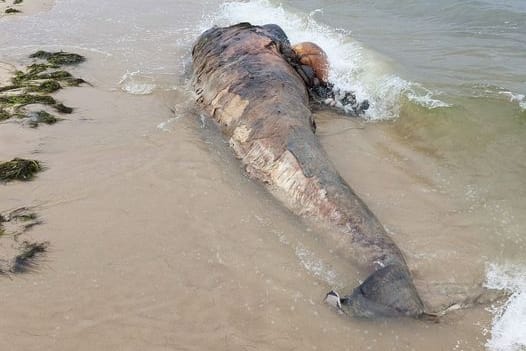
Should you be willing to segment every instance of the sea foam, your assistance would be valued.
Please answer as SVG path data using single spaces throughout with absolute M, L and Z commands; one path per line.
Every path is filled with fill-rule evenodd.
M 521 110 L 526 111 L 526 97 L 524 94 L 509 92 L 511 91 L 500 91 L 499 94 L 503 95 L 509 98 L 509 101 L 518 103 Z
M 143 74 L 139 71 L 129 72 L 128 70 L 122 77 L 118 84 L 122 90 L 130 94 L 137 95 L 147 95 L 152 93 L 156 87 L 156 84 L 154 84 L 154 78 Z
M 338 281 L 337 277 L 337 273 L 329 268 L 329 266 L 324 263 L 323 260 L 318 257 L 311 251 L 299 243 L 295 250 L 296 256 L 306 270 L 316 277 L 323 280 L 327 283 L 332 286 L 336 286 Z
M 330 66 L 329 80 L 334 83 L 337 88 L 354 92 L 359 101 L 367 99 L 370 103 L 370 108 L 366 112 L 364 118 L 371 120 L 393 119 L 399 116 L 401 99 L 404 95 L 411 102 L 430 109 L 450 106 L 448 104 L 435 98 L 434 93 L 417 84 L 408 81 L 402 78 L 393 71 L 389 64 L 373 51 L 369 50 L 361 43 L 353 39 L 349 31 L 330 27 L 319 22 L 315 19 L 322 10 L 316 10 L 308 14 L 296 13 L 287 9 L 280 5 L 275 5 L 267 0 L 255 0 L 248 2 L 241 2 L 237 1 L 224 3 L 218 13 L 206 19 L 202 26 L 207 27 L 213 24 L 226 26 L 240 22 L 249 22 L 256 25 L 271 23 L 279 24 L 287 34 L 292 43 L 311 41 L 319 44 L 328 54 Z
M 493 289 L 506 290 L 511 294 L 506 302 L 501 306 L 495 307 L 491 309 L 494 314 L 492 325 L 491 336 L 486 345 L 487 349 L 493 351 L 522 351 L 526 350 L 526 267 L 517 265 L 488 265 L 486 287 Z

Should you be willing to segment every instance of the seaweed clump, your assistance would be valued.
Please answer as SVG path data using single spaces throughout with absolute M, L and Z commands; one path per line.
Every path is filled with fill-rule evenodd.
M 60 84 L 60 83 L 55 80 L 45 80 L 37 86 L 36 87 L 32 87 L 32 90 L 44 93 L 52 93 L 62 88 Z
M 47 112 L 48 111 L 40 110 L 42 111 L 33 112 L 28 115 L 28 125 L 33 128 L 37 128 L 39 124 L 42 123 L 50 125 L 54 124 L 61 120 L 61 119 Z
M 4 222 L 7 222 L 15 220 L 16 221 L 20 221 L 24 222 L 33 221 L 38 219 L 38 215 L 29 208 L 27 207 L 21 207 L 9 213 L 6 217 L 2 217 Z
M 7 8 L 4 12 L 7 14 L 11 14 L 20 13 L 21 11 L 17 9 L 13 8 Z
M 10 118 L 11 116 L 8 112 L 3 109 L 0 108 L 0 121 L 2 121 Z
M 0 104 L 17 106 L 18 107 L 22 107 L 31 104 L 35 104 L 52 105 L 56 104 L 56 100 L 52 97 L 47 95 L 25 94 L 20 94 L 18 95 L 0 96 Z
M 55 104 L 54 107 L 57 111 L 62 113 L 69 114 L 73 112 L 73 108 L 66 106 L 61 103 L 57 103 L 59 104 Z
M 18 249 L 20 253 L 14 257 L 13 261 L 10 268 L 10 273 L 25 273 L 36 268 L 36 260 L 40 258 L 47 250 L 49 243 L 47 242 L 34 242 L 24 241 L 20 244 Z
M 0 215 L 0 228 L 2 228 L 2 223 L 7 223 L 18 228 L 12 229 L 11 232 L 14 232 L 17 236 L 22 233 L 27 231 L 33 227 L 42 223 L 37 214 L 33 212 L 31 208 L 26 207 L 22 207 L 8 213 L 3 216 Z
M 41 50 L 31 55 L 30 54 L 30 58 L 37 58 L 47 60 L 50 64 L 57 65 L 69 65 L 78 64 L 85 61 L 85 57 L 81 55 L 73 53 L 63 52 L 64 51 L 56 52 L 49 52 Z
M 32 272 L 30 271 L 35 271 L 39 261 L 47 251 L 49 246 L 49 242 L 36 242 L 24 241 L 20 244 L 16 245 L 14 249 L 16 253 L 13 258 L 10 254 L 5 258 L 0 257 L 0 275 L 18 274 Z
M 39 260 L 43 257 L 49 246 L 49 242 L 40 242 L 25 240 L 19 241 L 20 236 L 29 230 L 34 226 L 42 223 L 35 212 L 33 212 L 30 208 L 22 207 L 4 215 L 0 214 L 0 275 L 4 275 L 22 273 L 26 273 L 35 270 Z M 6 224 L 10 230 L 3 228 Z
M 0 163 L 0 181 L 7 182 L 14 180 L 28 181 L 32 179 L 36 173 L 40 172 L 42 169 L 41 163 L 35 160 L 31 160 L 16 158 L 10 161 Z
M 85 61 L 85 57 L 74 53 L 62 52 L 64 51 L 56 52 L 38 51 L 29 56 L 38 60 L 46 60 L 46 63 L 40 62 L 36 62 L 26 67 L 26 70 L 17 70 L 11 80 L 11 84 L 4 86 L 0 86 L 0 121 L 15 117 L 35 120 L 35 116 L 33 112 L 27 112 L 24 106 L 35 104 L 45 105 L 53 108 L 60 113 L 69 114 L 73 112 L 73 108 L 66 106 L 62 103 L 58 102 L 49 95 L 67 86 L 78 86 L 87 82 L 80 78 L 75 77 L 70 73 L 59 68 L 63 65 L 71 65 L 80 63 Z M 50 120 L 49 114 L 44 116 L 44 111 L 40 111 L 41 115 L 36 117 L 45 117 L 42 122 L 49 124 L 56 123 L 59 119 Z M 33 127 L 38 126 L 30 121 L 29 125 Z

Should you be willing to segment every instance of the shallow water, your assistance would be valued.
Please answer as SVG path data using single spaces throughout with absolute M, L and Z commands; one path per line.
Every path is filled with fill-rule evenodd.
M 524 80 L 524 10 L 521 2 L 474 2 L 429 4 L 419 1 L 325 2 L 311 1 L 266 2 L 158 1 L 155 6 L 139 1 L 86 2 L 61 0 L 48 12 L 0 23 L 0 62 L 27 63 L 27 55 L 39 48 L 74 51 L 89 57 L 74 73 L 91 82 L 95 87 L 71 88 L 59 94 L 66 104 L 78 107 L 75 115 L 56 126 L 29 130 L 12 123 L 0 125 L 0 159 L 32 155 L 46 162 L 49 169 L 30 184 L 9 184 L 0 188 L 0 210 L 35 204 L 46 224 L 33 230 L 33 238 L 51 241 L 51 252 L 38 273 L 1 281 L 0 349 L 231 349 L 420 349 L 509 350 L 524 347 L 519 323 L 524 323 L 524 256 L 526 219 L 525 148 Z M 323 229 L 294 218 L 260 186 L 247 179 L 213 124 L 192 108 L 192 95 L 187 86 L 191 45 L 200 32 L 215 23 L 222 25 L 244 20 L 256 23 L 278 22 L 294 41 L 314 40 L 327 50 L 333 66 L 331 78 L 343 87 L 355 89 L 360 97 L 371 99 L 372 107 L 363 120 L 351 120 L 329 113 L 317 113 L 320 138 L 337 168 L 387 227 L 406 255 L 421 293 L 429 308 L 440 308 L 478 295 L 482 284 L 515 292 L 507 310 L 489 312 L 482 305 L 448 314 L 440 325 L 413 321 L 358 321 L 339 316 L 320 302 L 330 288 L 346 291 L 356 285 L 361 277 L 351 263 L 340 258 L 323 237 Z M 497 12 L 484 27 L 474 10 Z

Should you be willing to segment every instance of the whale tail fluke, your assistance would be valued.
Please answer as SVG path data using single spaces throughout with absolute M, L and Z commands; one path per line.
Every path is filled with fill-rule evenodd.
M 398 264 L 391 264 L 376 271 L 369 276 L 361 285 L 354 289 L 353 294 L 341 298 L 336 294 L 339 299 L 337 306 L 344 312 L 352 316 L 366 318 L 391 317 L 415 317 L 427 319 L 423 316 L 433 317 L 425 312 L 423 304 L 412 281 L 410 274 L 406 268 Z M 331 291 L 328 295 L 334 296 L 335 292 Z

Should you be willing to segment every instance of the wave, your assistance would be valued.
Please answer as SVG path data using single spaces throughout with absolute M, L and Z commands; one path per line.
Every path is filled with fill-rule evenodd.
M 429 109 L 449 107 L 450 105 L 436 98 L 435 93 L 416 83 L 410 82 L 400 77 L 380 55 L 368 49 L 359 42 L 353 39 L 350 32 L 342 29 L 332 28 L 316 21 L 316 15 L 323 10 L 316 10 L 308 14 L 302 14 L 286 9 L 281 5 L 275 5 L 267 0 L 256 0 L 248 2 L 237 1 L 224 3 L 217 14 L 206 18 L 203 24 L 203 30 L 213 24 L 225 26 L 247 21 L 253 24 L 260 25 L 268 23 L 274 23 L 279 25 L 284 29 L 292 43 L 310 41 L 318 43 L 327 53 L 330 63 L 329 80 L 342 90 L 353 91 L 358 100 L 369 100 L 370 107 L 366 112 L 364 118 L 371 120 L 393 119 L 399 116 L 402 97 L 406 97 L 409 101 Z
M 149 76 L 145 75 L 139 71 L 129 72 L 128 70 L 122 77 L 118 84 L 122 90 L 130 94 L 137 95 L 148 95 L 152 93 L 156 87 L 156 85 L 154 82 L 154 78 Z
M 526 308 L 526 267 L 515 265 L 489 265 L 487 272 L 487 276 L 486 287 L 491 289 L 506 290 L 511 294 L 505 304 L 491 309 L 494 315 L 492 325 L 491 336 L 486 345 L 487 348 L 492 351 L 520 351 L 526 349 Z
M 510 103 L 517 104 L 522 111 L 526 111 L 526 95 L 522 93 L 515 92 L 511 90 L 497 85 L 487 84 L 476 84 L 471 87 L 471 93 L 473 97 L 480 98 L 487 98 L 492 99 L 505 100 Z
M 521 109 L 521 110 L 526 111 L 526 97 L 524 94 L 516 93 L 512 93 L 514 92 L 503 90 L 505 91 L 499 91 L 498 93 L 507 97 L 507 99 L 508 97 L 510 102 L 514 102 L 518 103 L 518 104 Z

